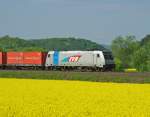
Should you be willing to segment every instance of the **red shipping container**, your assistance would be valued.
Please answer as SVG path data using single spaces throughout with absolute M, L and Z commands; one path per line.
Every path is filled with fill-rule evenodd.
M 3 57 L 2 59 L 3 55 L 2 57 L 2 52 L 0 52 L 0 65 L 4 64 L 3 63 L 3 59 L 2 61 Z
M 23 57 L 24 55 L 23 61 L 24 65 L 35 65 L 40 66 L 45 65 L 46 55 L 46 53 L 42 52 L 23 52 Z
M 4 64 L 3 63 L 3 59 L 2 61 L 3 57 L 2 52 L 0 52 L 0 65 Z
M 6 53 L 4 52 L 0 52 L 0 65 L 2 65 L 6 64 Z
M 41 66 L 45 65 L 45 62 L 47 53 L 43 52 L 7 52 L 7 65 L 11 65 L 24 66 Z
M 22 65 L 23 63 L 23 52 L 7 52 L 7 64 L 10 65 Z

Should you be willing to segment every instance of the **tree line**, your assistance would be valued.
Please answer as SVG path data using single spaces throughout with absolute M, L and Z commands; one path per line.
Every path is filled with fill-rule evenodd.
M 114 56 L 114 58 L 116 65 L 116 71 L 122 71 L 126 68 L 135 68 L 139 71 L 143 72 L 144 71 L 150 71 L 150 35 L 145 36 L 141 41 L 137 41 L 136 37 L 131 35 L 129 36 L 119 36 L 113 40 L 111 46 L 112 52 Z
M 54 38 L 36 39 L 31 39 L 27 40 L 16 37 L 11 37 L 7 35 L 6 36 L 0 37 L 0 50 L 3 51 L 7 52 L 8 51 L 41 51 L 58 50 L 105 50 L 105 48 L 101 45 L 96 43 L 89 40 L 78 38 L 77 39 L 72 37 L 66 38 Z

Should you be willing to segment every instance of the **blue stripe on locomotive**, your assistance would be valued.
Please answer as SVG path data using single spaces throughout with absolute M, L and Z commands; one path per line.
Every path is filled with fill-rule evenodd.
M 58 65 L 59 63 L 59 52 L 58 51 L 54 51 L 53 58 L 53 65 Z

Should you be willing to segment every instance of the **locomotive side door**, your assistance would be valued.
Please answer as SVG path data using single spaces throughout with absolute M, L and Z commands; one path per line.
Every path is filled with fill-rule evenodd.
M 101 67 L 102 69 L 103 65 L 103 57 L 101 52 L 97 52 L 96 55 L 96 65 L 97 67 Z
M 46 62 L 45 65 L 46 67 L 53 66 L 53 57 L 54 51 L 49 51 L 46 58 Z
M 100 64 L 100 54 L 98 52 L 96 55 L 96 65 L 99 66 Z

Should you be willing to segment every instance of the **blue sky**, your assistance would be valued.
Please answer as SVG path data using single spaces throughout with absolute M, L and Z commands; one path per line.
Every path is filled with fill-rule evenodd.
M 140 39 L 150 32 L 150 0 L 0 0 L 0 36 L 8 35 L 21 37 L 28 39 L 34 38 L 59 37 L 79 37 L 89 39 L 99 43 L 110 44 L 113 39 L 117 36 L 122 35 L 135 35 L 139 39 Z

